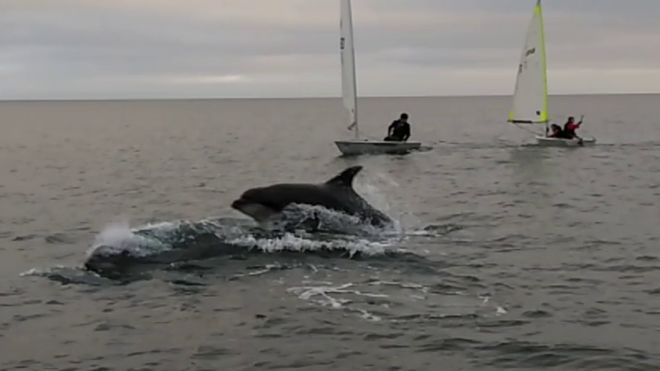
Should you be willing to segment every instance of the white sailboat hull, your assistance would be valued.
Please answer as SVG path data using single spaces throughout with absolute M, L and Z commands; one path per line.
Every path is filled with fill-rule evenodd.
M 537 145 L 541 146 L 554 147 L 569 147 L 588 146 L 593 145 L 597 142 L 595 138 L 583 138 L 581 144 L 578 139 L 574 139 L 554 138 L 542 136 L 536 136 Z
M 342 154 L 347 156 L 369 154 L 405 154 L 415 150 L 419 150 L 421 147 L 421 142 L 404 142 L 382 141 L 356 140 L 349 140 L 345 141 L 336 141 L 335 143 Z

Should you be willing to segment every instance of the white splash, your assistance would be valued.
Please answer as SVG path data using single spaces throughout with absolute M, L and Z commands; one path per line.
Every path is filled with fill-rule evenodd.
M 367 311 L 362 309 L 358 309 L 357 311 L 361 314 L 361 318 L 362 318 L 369 321 L 378 322 L 382 320 L 382 318 Z
M 288 289 L 289 292 L 297 293 L 302 300 L 307 300 L 313 296 L 318 295 L 326 295 L 327 293 L 344 294 L 353 294 L 359 296 L 374 298 L 386 298 L 390 296 L 383 294 L 364 293 L 358 290 L 347 290 L 353 286 L 352 282 L 338 286 L 316 286 L 294 287 Z
M 412 214 L 400 211 L 399 207 L 395 207 L 390 201 L 387 195 L 396 193 L 382 190 L 399 189 L 400 185 L 388 175 L 381 172 L 370 172 L 371 176 L 369 178 L 363 177 L 357 179 L 355 185 L 356 191 L 364 197 L 369 203 L 389 216 L 394 222 L 394 230 L 400 235 L 404 234 L 408 225 L 415 225 L 419 224 L 419 219 Z
M 394 225 L 390 227 L 378 227 L 362 221 L 359 217 L 328 209 L 324 207 L 316 205 L 296 204 L 291 204 L 286 207 L 280 215 L 278 220 L 273 221 L 271 226 L 276 226 L 281 223 L 295 226 L 298 222 L 302 227 L 306 221 L 314 220 L 319 224 L 315 227 L 320 231 L 344 234 L 378 236 L 384 235 L 391 236 L 400 236 L 401 233 L 398 221 L 394 220 Z
M 194 243 L 194 237 L 201 232 L 215 234 L 219 241 L 236 246 L 246 248 L 246 250 L 255 249 L 270 253 L 288 251 L 298 252 L 331 251 L 346 253 L 351 257 L 358 253 L 371 256 L 387 254 L 389 247 L 398 241 L 399 236 L 385 240 L 381 237 L 386 233 L 381 230 L 378 242 L 367 239 L 374 234 L 366 233 L 364 239 L 350 235 L 330 233 L 331 238 L 309 234 L 303 231 L 265 236 L 255 235 L 253 229 L 245 229 L 241 226 L 226 225 L 213 220 L 204 220 L 194 223 L 186 221 L 162 222 L 145 225 L 132 229 L 127 221 L 112 223 L 107 226 L 95 237 L 95 241 L 87 253 L 87 257 L 96 256 L 129 255 L 139 258 L 167 252 L 179 244 Z M 325 222 L 336 223 L 335 227 L 358 228 L 351 216 L 322 209 L 330 217 L 324 218 Z M 301 208 L 302 213 L 321 211 L 313 208 Z
M 352 282 L 338 286 L 315 286 L 293 287 L 286 290 L 296 295 L 299 299 L 312 302 L 322 306 L 329 307 L 336 309 L 344 309 L 352 312 L 356 312 L 360 314 L 361 318 L 371 321 L 381 321 L 380 317 L 372 314 L 365 310 L 360 308 L 350 308 L 345 306 L 352 303 L 352 300 L 343 298 L 335 298 L 329 294 L 350 294 L 358 296 L 373 298 L 387 298 L 390 296 L 383 294 L 366 293 L 358 290 L 351 290 Z
M 258 239 L 251 235 L 248 235 L 228 241 L 231 245 L 243 246 L 247 248 L 255 248 L 270 253 L 286 251 L 301 252 L 328 250 L 345 251 L 349 252 L 350 256 L 360 253 L 368 255 L 382 255 L 387 252 L 389 245 L 385 243 L 373 242 L 363 239 L 354 240 L 350 241 L 346 240 L 339 240 L 321 241 L 308 239 L 289 233 L 285 233 L 282 237 L 267 239 Z
M 415 283 L 402 282 L 388 281 L 374 281 L 369 283 L 371 285 L 378 286 L 382 285 L 383 286 L 394 286 L 407 289 L 420 290 L 423 292 L 428 292 L 428 288 L 423 285 Z
M 87 252 L 88 257 L 96 254 L 111 255 L 120 254 L 126 252 L 136 257 L 140 257 L 167 250 L 170 246 L 159 241 L 141 236 L 135 233 L 130 227 L 127 221 L 121 222 L 111 223 L 100 232 L 95 238 L 94 244 Z M 156 223 L 158 224 L 147 225 L 140 229 L 171 230 L 177 226 L 173 223 Z
M 26 271 L 19 274 L 20 277 L 41 276 L 49 274 L 53 272 L 54 271 L 59 270 L 66 269 L 66 267 L 62 265 L 58 265 L 48 268 L 40 269 L 42 268 L 32 268 Z

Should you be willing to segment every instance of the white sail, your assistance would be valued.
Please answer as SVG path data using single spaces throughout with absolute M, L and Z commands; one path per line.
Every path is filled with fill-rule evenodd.
M 513 107 L 509 115 L 509 122 L 518 123 L 547 123 L 548 119 L 546 55 L 541 0 L 537 0 L 533 16 L 529 26 L 519 66 L 513 102 Z
M 349 129 L 354 130 L 356 139 L 359 137 L 357 107 L 357 97 L 354 44 L 351 3 L 350 0 L 341 0 L 340 39 L 340 47 L 342 71 L 342 86 L 343 104 L 347 112 L 349 120 Z

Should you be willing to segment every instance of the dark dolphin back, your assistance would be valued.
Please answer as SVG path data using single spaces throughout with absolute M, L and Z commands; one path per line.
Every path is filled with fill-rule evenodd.
M 323 206 L 329 209 L 346 212 L 353 214 L 362 209 L 363 207 L 360 201 L 363 201 L 354 191 L 352 187 L 353 179 L 362 168 L 361 166 L 356 166 L 347 169 L 325 183 L 319 184 L 277 184 L 266 187 L 250 190 L 243 195 L 245 197 L 258 202 L 275 210 L 281 210 L 291 203 L 315 205 Z
M 339 174 L 326 182 L 325 184 L 331 186 L 344 187 L 348 187 L 352 189 L 352 184 L 355 177 L 362 169 L 362 166 L 355 166 L 347 169 L 343 171 Z
M 343 211 L 358 215 L 363 219 L 374 225 L 380 225 L 391 224 L 392 220 L 386 215 L 372 206 L 365 200 L 361 196 L 357 194 L 353 188 L 353 181 L 355 177 L 363 168 L 362 166 L 355 166 L 347 169 L 325 183 L 325 186 L 333 189 L 336 197 L 341 198 L 340 203 L 346 206 Z
M 336 176 L 324 183 L 318 184 L 277 184 L 265 187 L 251 189 L 245 192 L 241 198 L 246 201 L 255 202 L 270 208 L 276 211 L 280 211 L 292 203 L 324 206 L 329 209 L 339 211 L 360 217 L 361 219 L 374 225 L 384 225 L 392 223 L 390 218 L 370 205 L 353 190 L 353 181 L 356 175 L 362 170 L 362 166 L 355 166 L 346 169 Z
M 336 209 L 335 201 L 331 194 L 317 185 L 311 184 L 277 184 L 266 187 L 256 188 L 247 192 L 243 195 L 250 200 L 258 202 L 276 211 L 280 211 L 290 204 L 293 203 L 315 205 L 320 205 L 327 208 Z

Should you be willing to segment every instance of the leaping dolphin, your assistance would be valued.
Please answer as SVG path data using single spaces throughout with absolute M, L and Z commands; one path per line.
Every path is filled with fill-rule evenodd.
M 362 221 L 380 227 L 389 225 L 393 223 L 389 217 L 369 204 L 355 192 L 352 186 L 353 180 L 357 173 L 362 170 L 362 166 L 354 166 L 343 171 L 338 175 L 322 184 L 279 184 L 246 190 L 241 197 L 233 202 L 231 206 L 259 222 L 263 222 L 278 214 L 288 205 L 295 204 L 318 206 L 357 217 Z

